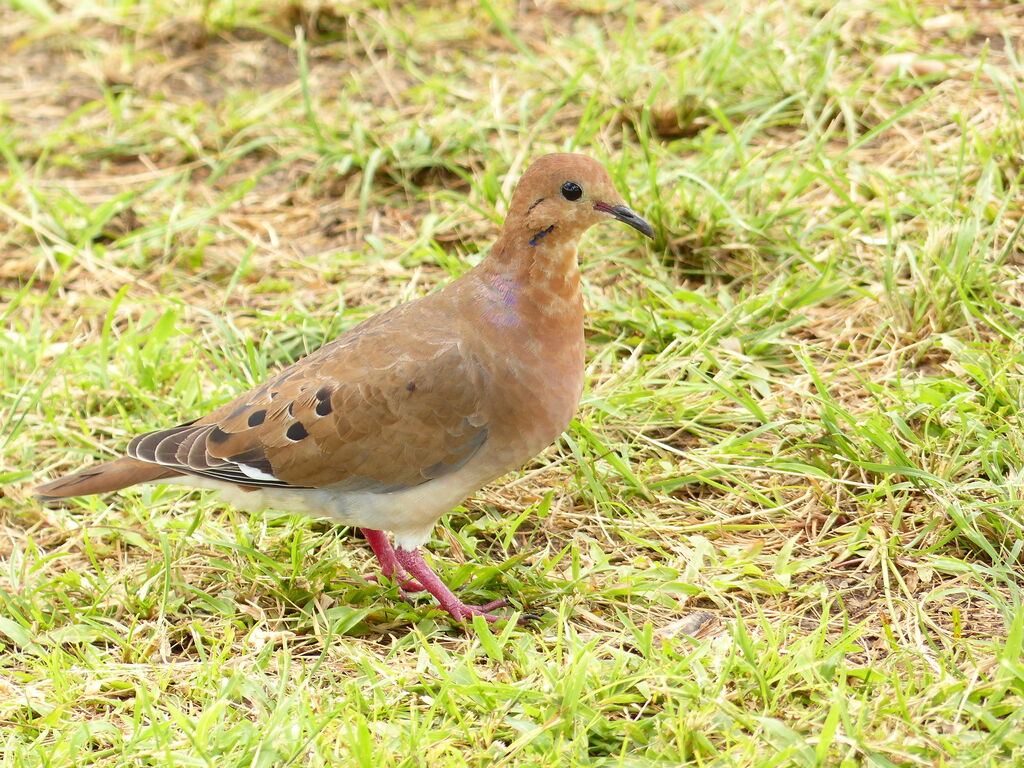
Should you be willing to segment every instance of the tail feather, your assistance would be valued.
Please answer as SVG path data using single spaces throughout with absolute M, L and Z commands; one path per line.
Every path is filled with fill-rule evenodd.
M 140 483 L 160 480 L 180 475 L 180 472 L 155 464 L 137 460 L 127 456 L 119 459 L 90 467 L 36 487 L 34 491 L 38 498 L 45 501 L 105 493 Z

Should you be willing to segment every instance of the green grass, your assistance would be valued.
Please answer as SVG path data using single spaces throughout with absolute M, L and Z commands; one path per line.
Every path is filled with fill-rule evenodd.
M 399 765 L 998 766 L 1024 764 L 1024 550 L 1021 223 L 1024 212 L 1024 17 L 1010 5 L 907 2 L 512 3 L 106 2 L 16 2 L 0 8 L 0 501 L 0 766 L 395 766 Z M 588 385 L 577 421 L 562 440 L 519 473 L 484 489 L 443 521 L 428 549 L 444 580 L 480 601 L 504 594 L 536 619 L 522 626 L 454 626 L 426 602 L 411 606 L 372 581 L 373 557 L 357 534 L 301 517 L 241 514 L 202 494 L 154 486 L 44 509 L 29 496 L 34 483 L 121 451 L 132 434 L 191 419 L 378 310 L 433 289 L 480 259 L 494 239 L 514 182 L 532 156 L 566 148 L 600 157 L 630 203 L 658 229 L 652 246 L 620 228 L 595 228 L 582 249 L 588 319 Z

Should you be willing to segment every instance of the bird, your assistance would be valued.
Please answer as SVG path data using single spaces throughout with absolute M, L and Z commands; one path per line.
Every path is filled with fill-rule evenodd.
M 396 582 L 402 593 L 427 591 L 456 623 L 480 615 L 490 623 L 505 618 L 495 611 L 510 604 L 504 598 L 480 605 L 464 603 L 427 564 L 421 550 L 439 519 L 475 491 L 526 463 L 558 438 L 568 426 L 580 402 L 584 381 L 584 312 L 577 249 L 582 234 L 597 223 L 614 219 L 653 239 L 654 228 L 624 203 L 604 166 L 582 154 L 557 153 L 540 156 L 524 171 L 514 190 L 500 234 L 482 262 L 437 290 L 374 315 L 260 384 L 195 421 L 135 436 L 122 457 L 86 468 L 37 487 L 34 493 L 45 502 L 114 491 L 142 483 L 170 483 L 219 491 L 222 499 L 244 510 L 274 509 L 311 515 L 361 529 L 379 563 L 381 576 Z

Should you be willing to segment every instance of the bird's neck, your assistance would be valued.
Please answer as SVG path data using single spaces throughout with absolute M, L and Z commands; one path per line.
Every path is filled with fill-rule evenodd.
M 581 337 L 583 314 L 576 246 L 577 237 L 562 237 L 555 229 L 543 236 L 518 237 L 524 242 L 513 241 L 505 236 L 498 240 L 487 258 L 476 269 L 480 290 L 480 307 L 485 321 L 501 326 L 541 326 L 560 327 L 559 335 L 564 337 L 566 328 L 578 328 Z

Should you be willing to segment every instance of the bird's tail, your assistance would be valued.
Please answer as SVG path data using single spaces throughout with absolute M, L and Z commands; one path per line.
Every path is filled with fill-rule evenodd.
M 39 486 L 34 489 L 35 494 L 43 501 L 53 500 L 104 493 L 140 483 L 164 479 L 182 474 L 172 469 L 127 457 L 90 467 Z

